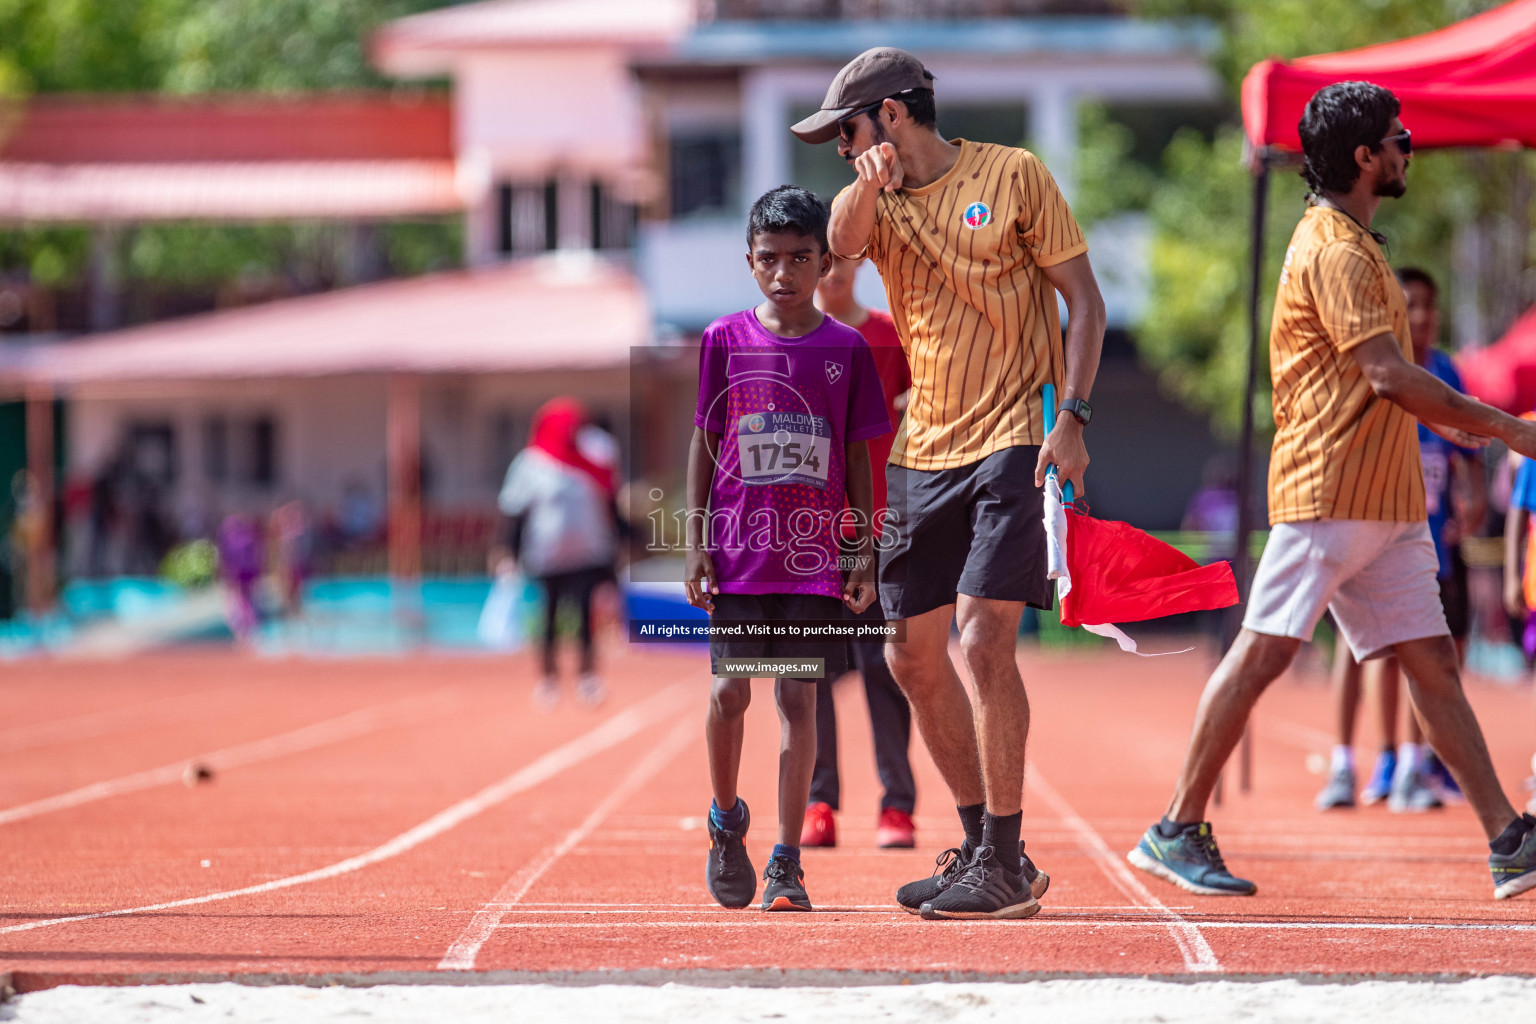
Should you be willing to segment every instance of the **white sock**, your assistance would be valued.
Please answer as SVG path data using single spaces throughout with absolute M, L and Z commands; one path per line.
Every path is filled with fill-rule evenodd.
M 1419 753 L 1419 745 L 1403 741 L 1398 747 L 1396 771 L 1403 775 L 1416 770 L 1420 764 Z
M 1335 774 L 1345 770 L 1353 772 L 1355 768 L 1353 750 L 1351 746 L 1339 744 L 1333 747 L 1331 760 L 1330 773 Z

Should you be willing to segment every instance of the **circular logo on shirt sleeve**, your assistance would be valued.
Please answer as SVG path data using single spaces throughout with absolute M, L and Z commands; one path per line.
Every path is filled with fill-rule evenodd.
M 991 219 L 991 210 L 985 203 L 977 201 L 971 204 L 964 210 L 963 217 L 964 222 L 970 229 L 978 229 L 987 225 Z

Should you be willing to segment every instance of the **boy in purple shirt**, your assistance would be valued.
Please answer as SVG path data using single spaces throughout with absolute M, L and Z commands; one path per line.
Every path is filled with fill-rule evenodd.
M 721 318 L 705 329 L 700 352 L 700 385 L 687 471 L 688 543 L 685 579 L 689 602 L 710 612 L 712 626 L 740 631 L 711 639 L 713 687 L 706 727 L 713 793 L 706 878 L 711 894 L 724 907 L 745 907 L 756 895 L 756 875 L 745 848 L 749 811 L 736 792 L 745 713 L 750 700 L 751 668 L 729 664 L 746 659 L 821 659 L 822 670 L 775 677 L 775 696 L 781 722 L 778 841 L 764 871 L 763 910 L 810 911 L 797 847 L 816 754 L 815 678 L 844 672 L 845 636 L 792 640 L 774 634 L 775 627 L 842 620 L 844 607 L 861 613 L 876 597 L 872 520 L 872 477 L 866 440 L 891 431 L 873 359 L 861 334 L 822 314 L 813 303 L 816 283 L 830 268 L 826 205 L 805 189 L 783 185 L 759 198 L 749 214 L 747 262 L 766 300 L 760 306 Z M 858 547 L 844 573 L 837 540 L 843 521 L 855 527 Z

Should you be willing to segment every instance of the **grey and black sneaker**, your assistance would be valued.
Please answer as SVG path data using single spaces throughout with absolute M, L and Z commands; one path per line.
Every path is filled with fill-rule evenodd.
M 744 800 L 738 799 L 743 811 L 743 820 L 737 829 L 728 831 L 717 826 L 712 815 L 706 815 L 710 846 L 706 869 L 706 880 L 709 891 L 720 905 L 734 909 L 744 908 L 751 903 L 756 893 L 756 874 L 744 845 L 744 839 L 750 824 L 750 815 Z
M 803 883 L 804 871 L 798 862 L 788 857 L 777 856 L 770 859 L 763 873 L 765 884 L 761 909 L 765 911 L 809 911 L 813 909 Z
M 920 914 L 924 919 L 1021 919 L 1033 916 L 1039 912 L 1040 906 L 1020 873 L 1011 871 L 998 861 L 993 847 L 984 845 L 977 848 L 961 876 L 942 893 L 921 907 Z
M 1394 813 L 1418 813 L 1443 807 L 1443 803 L 1430 786 L 1423 770 L 1417 766 L 1408 766 L 1400 759 L 1392 783 L 1388 801 L 1389 810 Z
M 1496 899 L 1508 899 L 1536 888 L 1536 816 L 1527 813 L 1521 816 L 1527 825 L 1527 830 L 1519 847 L 1511 855 L 1490 854 L 1489 865 L 1495 886 L 1494 895 Z
M 1137 846 L 1126 856 L 1132 865 L 1195 894 L 1206 895 L 1251 895 L 1257 891 L 1253 882 L 1233 876 L 1226 868 L 1208 822 L 1189 824 L 1171 839 L 1164 839 L 1156 825 L 1148 829 Z
M 1315 806 L 1320 810 L 1325 810 L 1354 807 L 1356 802 L 1355 794 L 1356 778 L 1354 771 L 1349 768 L 1340 768 L 1332 773 L 1326 785 L 1315 798 Z
M 961 847 L 947 849 L 937 856 L 933 875 L 903 885 L 896 894 L 898 905 L 909 913 L 918 914 L 923 904 L 932 901 L 959 878 L 974 853 L 974 848 L 967 839 Z M 1045 894 L 1050 884 L 1050 876 L 1037 867 L 1024 851 L 1025 843 L 1020 841 L 1021 874 L 1030 887 L 1032 896 L 1037 900 Z

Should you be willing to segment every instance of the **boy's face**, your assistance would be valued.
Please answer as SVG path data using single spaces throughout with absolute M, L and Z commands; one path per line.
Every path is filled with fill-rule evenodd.
M 762 293 L 778 310 L 788 312 L 812 303 L 818 279 L 830 268 L 831 257 L 811 236 L 793 231 L 760 232 L 753 237 L 751 248 L 747 255 L 749 266 Z

